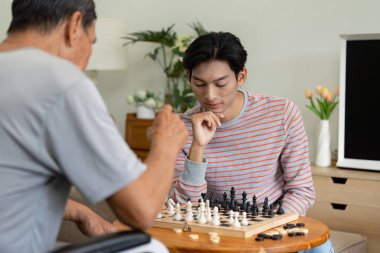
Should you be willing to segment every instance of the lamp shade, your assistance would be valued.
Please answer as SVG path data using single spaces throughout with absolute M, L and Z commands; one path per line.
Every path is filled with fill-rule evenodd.
M 123 47 L 123 42 L 121 38 L 123 36 L 127 33 L 126 21 L 119 19 L 104 18 L 100 18 L 96 20 L 96 42 L 93 47 L 93 51 L 88 64 L 86 70 L 121 70 L 126 68 L 126 47 Z

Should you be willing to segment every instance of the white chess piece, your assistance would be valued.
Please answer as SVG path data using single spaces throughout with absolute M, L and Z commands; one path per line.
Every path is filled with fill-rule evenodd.
M 186 210 L 188 213 L 191 209 L 192 211 L 192 205 L 191 201 L 188 201 L 186 206 Z
M 171 202 L 172 201 L 169 201 L 173 199 L 169 199 L 167 202 L 167 212 L 168 216 L 173 216 L 175 214 L 174 207 Z
M 182 215 L 181 214 L 180 204 L 177 202 L 175 209 L 175 214 L 173 219 L 177 221 L 179 221 L 183 219 Z
M 219 220 L 220 218 L 218 211 L 218 207 L 216 205 L 213 210 L 213 216 L 218 218 Z
M 185 221 L 188 222 L 192 222 L 194 220 L 193 215 L 193 213 L 191 209 L 188 211 L 187 212 L 185 217 Z
M 218 209 L 215 205 L 213 212 L 214 217 L 213 215 L 212 225 L 213 224 L 215 226 L 219 226 L 220 224 L 220 217 L 218 213 Z
M 234 222 L 234 214 L 233 210 L 230 210 L 229 213 L 229 218 L 228 222 L 229 224 L 233 224 Z
M 207 221 L 207 222 L 211 223 L 213 219 L 211 210 L 209 207 L 207 213 L 207 219 L 206 217 Z
M 243 219 L 242 217 L 241 225 L 246 226 L 248 225 L 247 214 L 248 213 L 244 212 L 242 213 Z
M 200 213 L 200 215 L 198 221 L 199 224 L 206 224 L 207 222 L 205 214 L 205 210 L 201 210 Z
M 163 216 L 161 212 L 158 212 L 156 216 L 157 219 L 161 219 Z
M 241 225 L 238 218 L 239 216 L 239 212 L 237 212 L 234 214 L 235 218 L 233 222 L 233 227 L 240 227 Z
M 205 208 L 208 209 L 210 207 L 210 203 L 209 200 L 206 200 L 205 204 Z

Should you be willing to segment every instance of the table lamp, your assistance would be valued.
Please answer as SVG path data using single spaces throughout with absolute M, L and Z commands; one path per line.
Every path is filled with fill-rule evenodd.
M 97 79 L 98 71 L 121 70 L 126 69 L 126 47 L 123 47 L 123 42 L 121 38 L 123 36 L 127 33 L 126 21 L 121 19 L 101 18 L 96 19 L 96 42 L 93 47 L 93 51 L 86 69 L 86 71 L 91 79 L 97 84 Z

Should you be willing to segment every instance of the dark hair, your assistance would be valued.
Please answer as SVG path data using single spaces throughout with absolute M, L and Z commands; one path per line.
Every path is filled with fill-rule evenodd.
M 12 20 L 7 32 L 10 33 L 20 31 L 24 31 L 28 29 L 37 29 L 41 32 L 48 33 L 60 23 L 62 22 L 76 11 L 80 11 L 83 15 L 82 26 L 86 29 L 91 26 L 92 22 L 96 19 L 95 4 L 93 0 L 14 0 L 12 4 Z
M 228 32 L 211 32 L 200 36 L 191 43 L 185 52 L 185 57 L 184 55 L 183 62 L 184 68 L 190 72 L 190 79 L 191 77 L 192 71 L 195 67 L 201 63 L 214 60 L 218 60 L 227 61 L 230 67 L 234 72 L 237 79 L 239 73 L 243 70 L 247 59 L 247 53 L 240 41 L 238 37 Z

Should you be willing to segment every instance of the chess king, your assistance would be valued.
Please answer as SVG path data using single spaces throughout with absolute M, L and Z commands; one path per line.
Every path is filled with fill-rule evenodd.
M 253 93 L 242 88 L 247 78 L 247 71 L 246 67 L 247 53 L 240 41 L 235 35 L 227 32 L 212 32 L 196 38 L 186 51 L 183 62 L 191 88 L 198 101 L 197 105 L 179 116 L 190 132 L 184 151 L 177 156 L 176 171 L 170 198 L 185 204 L 188 198 L 196 202 L 203 191 L 214 195 L 215 199 L 223 200 L 223 192 L 227 192 L 234 186 L 236 200 L 240 202 L 244 190 L 249 197 L 256 196 L 258 208 L 262 208 L 266 196 L 269 200 L 269 204 L 276 204 L 281 198 L 285 212 L 292 212 L 303 216 L 315 200 L 315 196 L 308 153 L 308 141 L 302 118 L 296 105 L 288 99 Z M 323 245 L 308 252 L 333 252 L 330 241 Z

